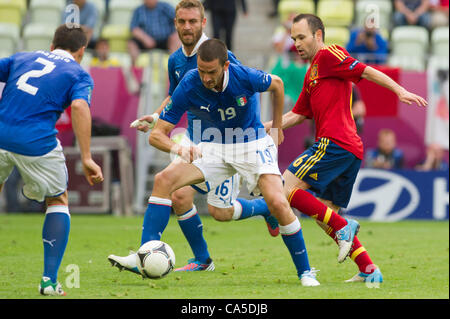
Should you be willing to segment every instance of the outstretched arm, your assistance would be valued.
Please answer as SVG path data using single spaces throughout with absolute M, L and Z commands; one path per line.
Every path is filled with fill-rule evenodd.
M 168 103 L 171 97 L 169 94 L 163 101 L 156 111 L 151 115 L 144 115 L 139 118 L 130 125 L 130 127 L 134 127 L 140 131 L 145 132 L 147 132 L 155 126 L 160 114 L 165 107 Z
M 426 100 L 419 96 L 408 91 L 397 83 L 387 75 L 369 66 L 367 66 L 363 72 L 361 76 L 363 78 L 373 82 L 377 84 L 387 88 L 396 94 L 401 102 L 411 105 L 412 103 L 416 103 L 419 106 L 425 106 L 428 104 Z
M 289 111 L 290 112 L 285 113 L 282 118 L 282 128 L 283 130 L 300 124 L 307 118 L 306 116 Z M 270 121 L 264 123 L 264 126 L 267 132 L 269 130 L 272 128 L 272 121 Z

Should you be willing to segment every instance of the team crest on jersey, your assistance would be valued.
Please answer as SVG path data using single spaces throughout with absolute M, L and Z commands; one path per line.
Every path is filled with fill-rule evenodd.
M 310 75 L 310 80 L 312 81 L 317 79 L 318 77 L 318 64 L 314 64 L 311 66 Z
M 238 106 L 245 106 L 247 103 L 248 102 L 246 96 L 244 95 L 237 97 L 236 100 Z

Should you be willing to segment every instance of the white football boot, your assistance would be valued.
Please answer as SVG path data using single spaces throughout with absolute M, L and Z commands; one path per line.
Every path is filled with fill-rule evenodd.
M 111 265 L 116 267 L 121 271 L 124 269 L 128 271 L 132 272 L 136 274 L 141 275 L 141 274 L 137 266 L 137 254 L 134 252 L 130 252 L 130 255 L 124 257 L 113 255 L 109 255 L 108 258 L 109 262 L 110 261 Z
M 59 282 L 55 283 L 52 283 L 51 279 L 48 277 L 42 277 L 41 283 L 39 285 L 39 290 L 40 294 L 44 295 L 57 296 L 66 296 L 66 293 L 62 290 L 62 286 Z
M 304 271 L 300 278 L 302 286 L 309 287 L 318 286 L 321 284 L 317 281 L 316 277 L 316 274 L 319 270 L 314 269 L 316 268 L 311 268 L 310 270 Z

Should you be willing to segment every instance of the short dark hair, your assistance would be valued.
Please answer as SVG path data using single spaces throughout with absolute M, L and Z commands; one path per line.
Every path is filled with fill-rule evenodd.
M 294 23 L 300 22 L 301 20 L 306 19 L 307 23 L 313 34 L 314 34 L 319 30 L 323 31 L 322 32 L 322 41 L 326 40 L 325 39 L 325 30 L 324 25 L 321 19 L 317 16 L 313 14 L 298 14 L 298 15 L 294 17 L 293 22 Z
M 53 38 L 52 43 L 55 49 L 67 50 L 71 52 L 75 52 L 79 50 L 82 46 L 87 46 L 87 37 L 83 27 L 79 26 L 68 27 L 66 24 L 61 24 L 56 30 Z
M 218 59 L 220 64 L 223 66 L 228 59 L 228 50 L 224 42 L 218 39 L 208 39 L 200 45 L 198 51 L 198 55 L 202 61 L 211 62 Z

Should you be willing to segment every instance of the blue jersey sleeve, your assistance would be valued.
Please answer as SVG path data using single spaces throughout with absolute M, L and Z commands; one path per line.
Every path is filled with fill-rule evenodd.
M 169 58 L 168 65 L 169 84 L 169 90 L 168 94 L 171 96 L 172 96 L 176 88 L 178 83 L 177 82 L 174 67 L 174 62 L 172 58 Z
M 161 113 L 160 118 L 161 119 L 175 125 L 178 123 L 183 115 L 188 109 L 189 102 L 188 101 L 184 86 L 184 80 L 182 80 L 175 90 L 168 103 Z
M 267 91 L 271 84 L 272 80 L 271 75 L 263 71 L 251 68 L 246 68 L 249 83 L 254 92 L 263 92 Z
M 94 83 L 91 77 L 88 73 L 83 73 L 79 81 L 76 82 L 73 86 L 70 92 L 70 101 L 73 101 L 77 99 L 81 99 L 85 100 L 88 104 L 90 107 L 92 94 Z
M 8 57 L 0 59 L 0 82 L 6 82 L 9 76 L 10 68 L 12 61 L 12 57 Z

